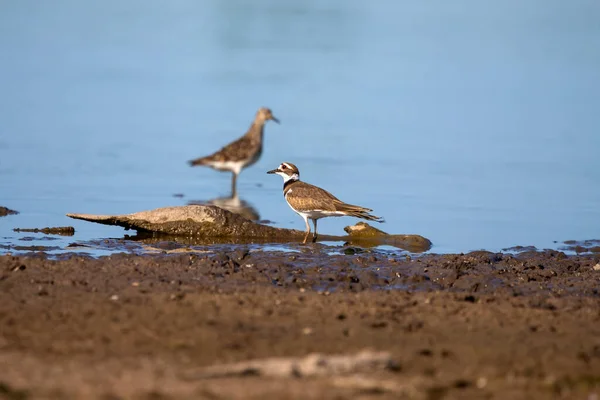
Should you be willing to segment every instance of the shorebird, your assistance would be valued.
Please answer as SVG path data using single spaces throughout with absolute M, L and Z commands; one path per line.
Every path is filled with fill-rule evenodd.
M 189 161 L 190 166 L 207 166 L 220 171 L 228 171 L 232 172 L 232 197 L 236 194 L 236 185 L 237 177 L 243 169 L 254 164 L 260 157 L 262 153 L 262 147 L 265 121 L 272 120 L 279 124 L 279 120 L 275 118 L 269 108 L 262 107 L 257 112 L 254 121 L 248 130 L 245 135 L 227 145 L 218 151 L 208 156 L 202 157 Z
M 276 169 L 266 172 L 269 174 L 276 174 L 282 176 L 284 181 L 283 190 L 284 197 L 291 209 L 302 217 L 306 225 L 306 235 L 304 239 L 305 244 L 310 232 L 310 226 L 307 219 L 312 219 L 314 227 L 313 242 L 317 240 L 317 219 L 328 217 L 350 216 L 378 222 L 384 222 L 383 218 L 381 218 L 368 213 L 373 210 L 363 207 L 345 203 L 340 200 L 325 190 L 316 186 L 300 181 L 300 174 L 298 168 L 293 164 L 288 162 L 284 162 Z

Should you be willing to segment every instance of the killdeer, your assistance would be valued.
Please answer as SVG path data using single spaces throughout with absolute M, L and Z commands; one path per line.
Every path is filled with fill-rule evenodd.
M 348 204 L 343 202 L 325 190 L 313 185 L 300 181 L 300 174 L 298 168 L 292 163 L 284 162 L 276 169 L 266 172 L 269 174 L 277 174 L 283 177 L 284 182 L 283 189 L 284 196 L 289 206 L 304 219 L 306 226 L 306 234 L 304 241 L 305 243 L 310 233 L 309 218 L 313 221 L 314 226 L 313 243 L 317 238 L 317 220 L 321 218 L 328 217 L 351 216 L 377 222 L 384 222 L 383 218 L 381 218 L 368 213 L 373 210 L 359 206 Z
M 233 173 L 232 178 L 232 197 L 236 194 L 236 185 L 237 177 L 242 170 L 258 161 L 262 153 L 262 146 L 265 121 L 272 120 L 279 124 L 279 120 L 275 118 L 269 108 L 262 107 L 257 112 L 254 121 L 248 130 L 245 135 L 227 145 L 220 150 L 211 155 L 199 158 L 189 161 L 190 166 L 196 166 L 200 165 L 212 167 L 214 169 L 222 171 L 230 171 Z

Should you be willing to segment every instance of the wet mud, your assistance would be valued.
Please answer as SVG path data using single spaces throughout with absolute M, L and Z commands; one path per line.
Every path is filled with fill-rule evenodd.
M 561 249 L 574 252 L 579 254 L 584 253 L 600 253 L 600 240 L 589 240 L 581 241 L 569 240 L 564 242 L 565 246 L 561 247 Z
M 328 246 L 317 244 L 296 247 L 292 252 L 266 251 L 241 245 L 190 252 L 147 255 L 117 254 L 96 259 L 68 253 L 51 260 L 40 254 L 28 256 L 0 256 L 0 364 L 0 398 L 192 399 L 201 398 L 220 399 L 270 398 L 457 399 L 505 398 L 518 399 L 590 399 L 600 393 L 600 254 L 565 255 L 562 251 L 525 251 L 515 254 L 480 252 L 457 255 L 396 255 L 350 247 L 334 255 Z

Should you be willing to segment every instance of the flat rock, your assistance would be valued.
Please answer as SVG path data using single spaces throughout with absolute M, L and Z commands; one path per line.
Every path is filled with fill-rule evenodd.
M 356 354 L 340 355 L 328 355 L 317 353 L 310 354 L 304 357 L 290 357 L 272 358 L 244 361 L 231 364 L 217 365 L 203 368 L 198 371 L 189 372 L 184 375 L 184 379 L 204 379 L 254 375 L 278 378 L 292 378 L 341 375 L 370 372 L 387 369 L 395 370 L 396 364 L 388 352 L 376 352 L 365 350 Z
M 204 205 L 188 205 L 161 208 L 129 214 L 117 215 L 67 214 L 68 217 L 108 225 L 115 225 L 141 232 L 150 232 L 168 235 L 193 237 L 198 239 L 207 238 L 266 239 L 278 241 L 303 240 L 305 232 L 291 229 L 277 228 L 253 222 L 239 215 L 216 206 Z M 387 244 L 416 252 L 427 251 L 431 246 L 431 241 L 418 235 L 391 235 L 371 227 L 364 222 L 360 222 L 354 227 L 345 227 L 350 236 L 337 236 L 319 235 L 320 240 L 341 240 L 355 242 L 369 246 L 381 244 Z
M 175 235 L 190 236 L 198 238 L 212 237 L 285 238 L 291 239 L 305 236 L 303 231 L 276 228 L 255 223 L 239 215 L 216 206 L 202 205 L 188 205 L 161 208 L 129 214 L 115 215 L 67 214 L 68 217 L 102 224 L 122 226 L 127 229 L 160 233 L 167 235 Z

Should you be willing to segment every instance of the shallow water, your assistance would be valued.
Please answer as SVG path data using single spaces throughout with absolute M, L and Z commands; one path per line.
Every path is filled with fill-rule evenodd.
M 0 219 L 0 244 L 13 244 L 29 234 L 15 234 L 11 229 L 73 225 L 77 235 L 53 241 L 52 245 L 111 237 L 124 237 L 123 229 L 66 219 L 65 212 L 118 214 L 227 196 L 231 176 L 205 168 L 190 168 L 185 161 L 209 153 L 244 133 L 259 106 L 269 106 L 283 124 L 266 127 L 266 145 L 260 162 L 240 175 L 239 194 L 264 218 L 284 227 L 303 228 L 303 221 L 288 208 L 281 194 L 281 179 L 264 173 L 286 160 L 298 165 L 304 180 L 326 188 L 345 201 L 371 207 L 388 222 L 379 228 L 391 233 L 418 233 L 433 240 L 433 252 L 456 252 L 482 248 L 496 250 L 516 245 L 556 247 L 555 241 L 600 238 L 600 113 L 600 8 L 595 1 L 506 1 L 493 4 L 468 1 L 401 2 L 389 0 L 368 3 L 348 0 L 283 2 L 277 0 L 180 2 L 139 1 L 95 3 L 63 0 L 47 3 L 27 1 L 5 2 L 0 8 L 0 204 L 22 213 Z M 357 222 L 349 218 L 327 219 L 318 224 L 322 233 L 341 234 L 343 226 Z

